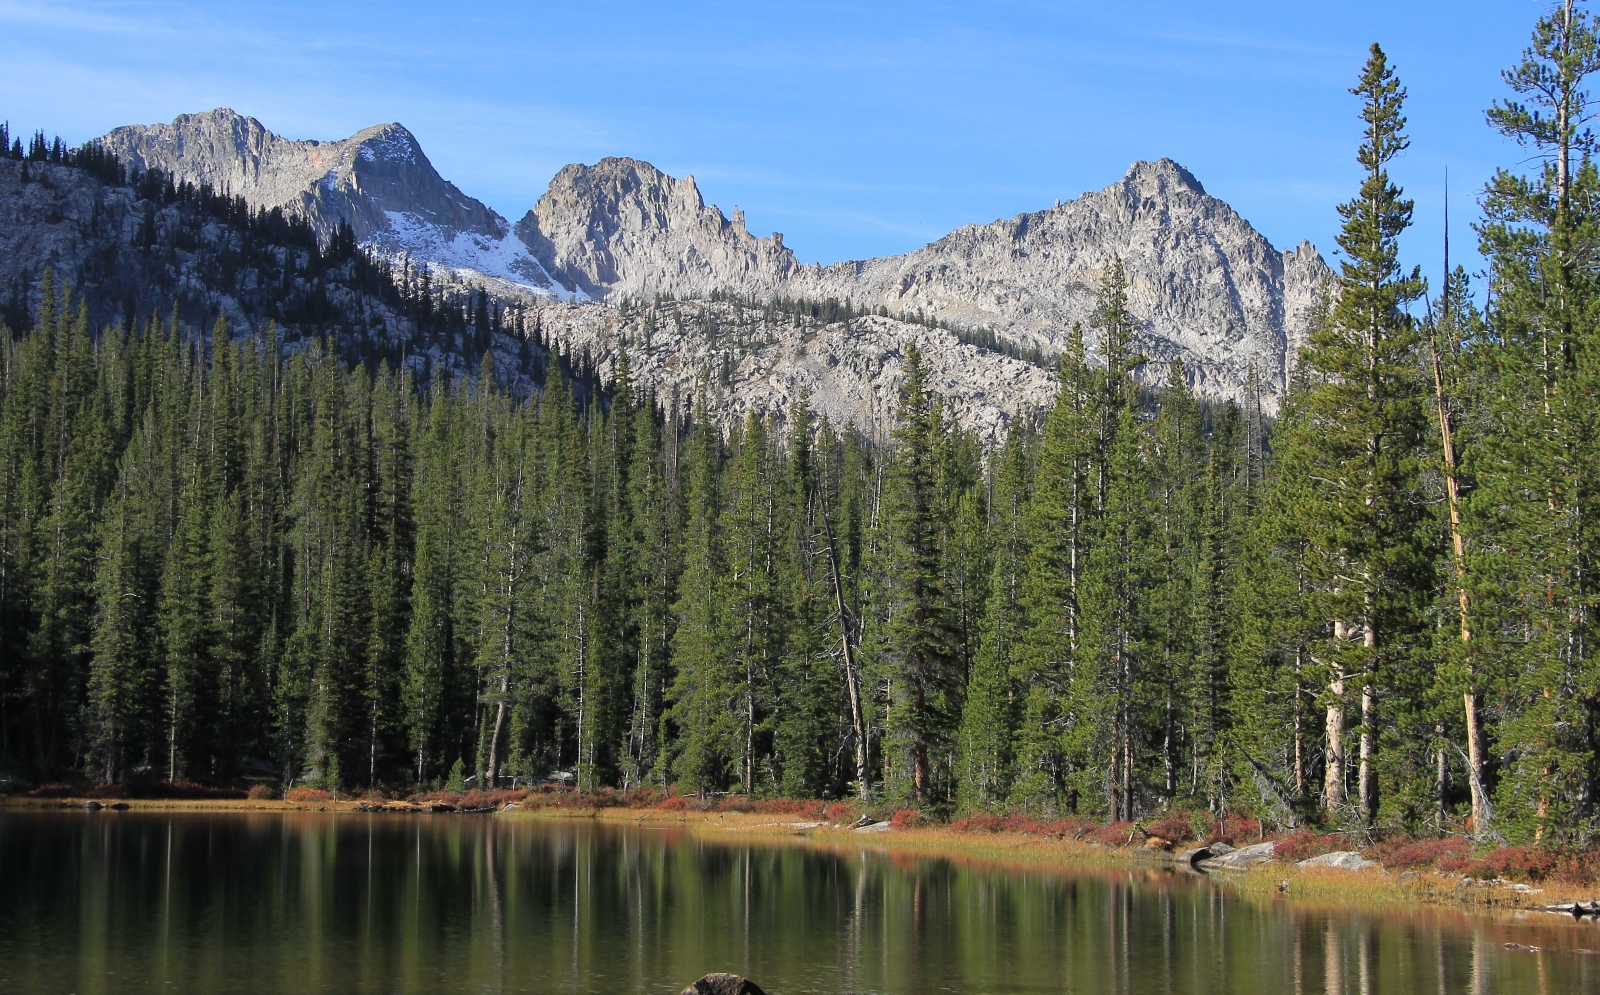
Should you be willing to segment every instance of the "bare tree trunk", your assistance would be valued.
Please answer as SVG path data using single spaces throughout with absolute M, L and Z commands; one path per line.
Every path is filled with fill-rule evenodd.
M 1303 724 L 1301 682 L 1301 673 L 1303 662 L 1304 646 L 1296 648 L 1295 665 L 1295 699 L 1293 715 L 1293 762 L 1295 790 L 1297 798 L 1304 798 L 1306 785 L 1303 736 Z
M 1373 768 L 1374 748 L 1375 743 L 1372 725 L 1375 721 L 1375 688 L 1368 682 L 1362 689 L 1361 709 L 1362 715 L 1362 729 L 1359 740 L 1359 804 L 1364 820 L 1370 824 L 1375 818 L 1376 813 L 1377 795 Z
M 1468 778 L 1471 800 L 1471 829 L 1474 834 L 1482 833 L 1488 826 L 1488 805 L 1482 786 L 1482 759 L 1483 745 L 1474 667 L 1471 656 L 1472 636 L 1469 593 L 1466 580 L 1467 565 L 1458 476 L 1458 461 L 1436 334 L 1431 336 L 1429 340 L 1436 395 L 1436 413 L 1440 433 L 1457 593 L 1461 644 L 1466 655 L 1467 687 L 1463 692 L 1463 707 L 1467 732 Z M 1448 216 L 1446 222 L 1445 279 L 1439 324 L 1444 326 L 1449 320 Z
M 1444 722 L 1436 722 L 1435 733 L 1439 740 L 1436 756 L 1436 783 L 1435 787 L 1436 803 L 1436 819 L 1441 830 L 1445 825 L 1447 814 L 1448 763 L 1446 750 Z
M 1344 738 L 1345 711 L 1343 705 L 1343 696 L 1345 692 L 1345 677 L 1341 671 L 1329 684 L 1330 701 L 1326 710 L 1325 732 L 1327 757 L 1324 775 L 1323 803 L 1326 810 L 1334 812 L 1345 803 L 1344 769 L 1346 760 Z M 1342 639 L 1344 630 L 1343 623 L 1335 623 L 1336 639 Z
M 870 790 L 866 733 L 860 686 L 849 634 L 849 627 L 843 595 L 836 545 L 825 496 L 821 496 L 819 503 L 822 513 L 828 544 L 828 559 L 840 634 L 841 651 L 845 668 L 846 683 L 855 743 L 855 760 L 857 779 L 857 794 L 863 800 L 868 799 Z
M 1487 797 L 1482 783 L 1483 761 L 1483 734 L 1480 720 L 1478 696 L 1469 691 L 1463 694 L 1466 728 L 1468 763 L 1469 767 L 1468 776 L 1472 807 L 1471 832 L 1476 835 L 1485 832 L 1488 828 L 1490 817 Z
M 504 728 L 507 712 L 508 676 L 503 674 L 501 678 L 498 701 L 489 752 L 487 776 L 489 790 L 497 789 L 500 764 L 500 743 Z

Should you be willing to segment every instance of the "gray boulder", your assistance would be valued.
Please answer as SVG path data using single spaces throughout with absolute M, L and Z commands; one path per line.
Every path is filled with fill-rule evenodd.
M 1198 862 L 1198 866 L 1206 870 L 1244 870 L 1273 860 L 1275 856 L 1275 844 L 1269 841 L 1234 850 L 1225 844 L 1213 844 L 1210 849 L 1212 856 Z
M 1377 862 L 1365 858 L 1357 851 L 1335 851 L 1301 861 L 1297 865 L 1303 868 L 1313 868 L 1320 867 L 1351 871 L 1358 871 L 1379 866 Z

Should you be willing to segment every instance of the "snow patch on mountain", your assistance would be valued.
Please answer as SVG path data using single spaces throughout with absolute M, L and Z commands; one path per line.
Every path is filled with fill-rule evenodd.
M 473 273 L 505 281 L 544 297 L 565 302 L 580 302 L 588 299 L 581 290 L 568 291 L 550 277 L 541 264 L 509 230 L 497 238 L 478 233 L 441 228 L 410 212 L 385 211 L 389 229 L 372 243 L 378 250 L 409 256 L 420 261 L 436 264 L 465 275 Z

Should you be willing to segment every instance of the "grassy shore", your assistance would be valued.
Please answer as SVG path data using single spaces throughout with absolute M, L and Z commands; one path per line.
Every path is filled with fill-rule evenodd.
M 818 802 L 814 811 L 701 811 L 687 806 L 626 806 L 613 803 L 589 804 L 574 796 L 541 805 L 537 795 L 494 808 L 494 818 L 524 820 L 585 820 L 610 825 L 672 829 L 707 839 L 807 846 L 841 853 L 868 850 L 913 858 L 934 858 L 999 869 L 1052 870 L 1147 875 L 1154 878 L 1196 874 L 1178 855 L 1199 843 L 1165 845 L 1165 841 L 1137 832 L 1111 842 L 990 827 L 979 829 L 906 820 L 904 825 L 880 824 L 865 832 L 854 820 L 833 821 Z M 1280 859 L 1245 871 L 1218 872 L 1204 876 L 1250 899 L 1300 905 L 1381 910 L 1454 909 L 1480 911 L 1540 910 L 1547 905 L 1593 900 L 1600 892 L 1600 885 L 1556 879 L 1521 883 L 1425 868 L 1414 870 L 1371 869 L 1354 871 L 1302 866 Z M 352 798 L 310 792 L 286 799 L 207 797 L 181 798 L 114 798 L 0 796 L 0 811 L 82 810 L 88 802 L 131 812 L 229 812 L 267 815 L 306 812 L 433 815 L 459 813 L 464 806 L 426 796 L 410 800 Z

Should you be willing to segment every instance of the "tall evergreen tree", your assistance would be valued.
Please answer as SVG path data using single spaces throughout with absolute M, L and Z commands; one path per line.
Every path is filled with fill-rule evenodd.
M 1408 679 L 1407 670 L 1418 664 L 1414 650 L 1432 560 L 1419 475 L 1424 433 L 1418 331 L 1405 309 L 1424 289 L 1419 273 L 1403 274 L 1398 261 L 1398 236 L 1410 223 L 1412 206 L 1388 177 L 1387 164 L 1407 146 L 1401 109 L 1405 93 L 1376 43 L 1352 93 L 1361 98 L 1364 139 L 1356 156 L 1366 174 L 1358 196 L 1339 208 L 1344 224 L 1338 241 L 1345 254 L 1331 318 L 1315 331 L 1300 360 L 1309 373 L 1303 417 L 1284 438 L 1284 449 L 1304 448 L 1307 473 L 1317 484 L 1306 525 L 1316 555 L 1321 611 L 1330 631 L 1318 653 L 1325 675 L 1327 761 L 1323 796 L 1326 809 L 1339 810 L 1346 802 L 1346 725 L 1352 691 L 1358 693 L 1357 816 L 1368 823 L 1378 816 L 1379 708 Z
M 960 692 L 954 632 L 942 572 L 941 523 L 945 510 L 939 500 L 935 444 L 945 429 L 938 419 L 939 409 L 927 389 L 921 356 L 914 345 L 907 348 L 894 435 L 896 445 L 885 498 L 885 532 L 888 586 L 885 599 L 884 667 L 889 699 L 886 726 L 885 782 L 890 792 L 913 803 L 929 804 L 941 800 L 935 782 L 935 757 L 945 749 L 959 715 Z
M 1600 67 L 1600 39 L 1594 17 L 1569 0 L 1538 21 L 1521 63 L 1502 74 L 1516 97 L 1493 105 L 1488 123 L 1531 153 L 1538 166 L 1532 176 L 1502 169 L 1486 187 L 1480 248 L 1491 263 L 1493 341 L 1480 350 L 1487 375 L 1489 418 L 1482 436 L 1465 442 L 1478 487 L 1465 502 L 1475 570 L 1482 584 L 1501 593 L 1479 627 L 1492 641 L 1474 659 L 1501 657 L 1512 678 L 1498 751 L 1511 760 L 1499 779 L 1498 800 L 1511 836 L 1527 841 L 1568 838 L 1590 831 L 1595 815 L 1596 700 L 1600 700 L 1600 672 L 1589 646 L 1596 610 L 1591 574 L 1597 553 L 1589 484 L 1600 469 L 1599 428 L 1594 402 L 1597 384 L 1594 255 L 1600 239 L 1592 111 L 1585 80 Z
M 958 796 L 964 808 L 980 810 L 1004 803 L 1012 783 L 1012 762 L 1017 730 L 1019 695 L 1013 672 L 1026 621 L 1023 585 L 1027 556 L 1026 518 L 1032 442 L 1028 424 L 1021 417 L 1012 422 L 1003 454 L 996 454 L 993 472 L 993 524 L 989 532 L 994 558 L 987 602 L 981 624 L 981 641 L 967 684 L 958 746 L 961 752 Z

